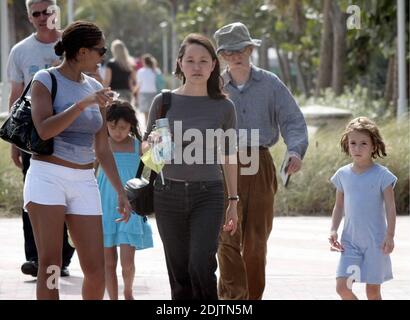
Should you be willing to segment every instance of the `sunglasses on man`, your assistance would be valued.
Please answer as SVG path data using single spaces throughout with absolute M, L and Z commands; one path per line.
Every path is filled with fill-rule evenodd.
M 221 50 L 221 53 L 226 56 L 232 56 L 236 54 L 241 54 L 245 53 L 248 47 L 245 47 L 239 50 Z
M 31 16 L 32 15 L 35 18 L 37 18 L 41 16 L 42 15 L 47 17 L 51 16 L 54 12 L 55 11 L 49 11 L 46 9 L 42 11 L 36 11 L 32 12 Z
M 104 56 L 108 49 L 105 47 L 91 47 L 88 49 L 96 51 L 100 56 Z

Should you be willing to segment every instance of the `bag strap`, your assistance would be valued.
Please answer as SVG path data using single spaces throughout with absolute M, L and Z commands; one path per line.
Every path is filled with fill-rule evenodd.
M 28 92 L 31 86 L 32 82 L 32 80 L 30 80 L 30 81 L 23 92 L 19 99 L 20 100 L 24 98 Z
M 162 91 L 161 89 L 162 99 L 162 104 L 160 113 L 157 119 L 160 118 L 164 118 L 169 110 L 171 106 L 171 102 L 172 98 L 171 90 L 167 89 L 163 89 Z M 136 178 L 141 178 L 144 166 L 145 166 L 142 160 L 140 160 L 138 168 L 136 175 Z M 157 174 L 152 169 L 150 176 L 150 184 L 152 184 L 156 178 Z
M 53 104 L 56 96 L 57 90 L 57 81 L 55 75 L 51 72 L 49 71 L 51 70 L 47 70 L 47 71 L 50 75 L 52 82 L 52 84 L 51 93 L 52 100 Z
M 47 69 L 47 71 L 51 77 L 52 83 L 51 94 L 53 104 L 54 102 L 57 91 L 57 81 L 55 75 Z M 30 89 L 33 80 L 32 78 L 24 90 L 22 94 L 19 99 L 21 100 L 21 99 L 25 97 Z
M 172 97 L 171 90 L 167 89 L 163 89 L 162 91 L 161 89 L 162 99 L 162 104 L 160 113 L 157 118 L 157 119 L 165 117 L 171 106 L 171 101 Z

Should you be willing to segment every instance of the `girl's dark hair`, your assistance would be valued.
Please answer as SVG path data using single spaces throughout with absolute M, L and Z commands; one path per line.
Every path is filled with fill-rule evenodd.
M 121 119 L 127 122 L 131 125 L 130 131 L 132 136 L 141 142 L 141 134 L 140 134 L 138 122 L 135 111 L 129 102 L 122 100 L 115 100 L 107 109 L 106 118 L 107 122 L 115 121 L 113 122 L 116 123 Z
M 349 141 L 348 134 L 354 131 L 357 131 L 361 133 L 367 134 L 370 138 L 372 142 L 374 149 L 372 152 L 372 158 L 376 159 L 378 157 L 382 158 L 382 157 L 387 155 L 386 152 L 386 147 L 378 128 L 376 123 L 366 117 L 357 117 L 349 122 L 344 131 L 340 143 L 342 151 L 348 155 L 350 155 L 349 150 Z
M 213 61 L 215 61 L 215 66 L 207 82 L 207 88 L 209 97 L 213 99 L 226 99 L 226 94 L 222 92 L 223 84 L 223 80 L 220 74 L 220 64 L 215 50 L 210 40 L 206 37 L 200 34 L 193 33 L 188 35 L 183 41 L 180 47 L 177 59 L 181 62 L 186 50 L 187 46 L 193 44 L 201 45 L 208 51 L 211 56 Z M 186 79 L 178 63 L 177 62 L 176 68 L 174 74 L 185 83 Z
M 66 60 L 74 60 L 80 48 L 90 48 L 95 46 L 99 44 L 103 38 L 103 33 L 99 27 L 93 23 L 85 21 L 77 21 L 70 24 L 64 31 L 62 35 L 62 39 L 56 43 L 55 47 L 54 47 L 56 55 L 61 56 L 65 53 Z

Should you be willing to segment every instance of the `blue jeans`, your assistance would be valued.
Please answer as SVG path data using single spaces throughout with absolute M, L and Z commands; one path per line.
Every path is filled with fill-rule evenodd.
M 218 246 L 218 237 L 224 214 L 224 187 L 222 181 L 183 182 L 170 180 L 165 180 L 165 186 L 158 177 L 154 184 L 154 209 L 159 233 L 163 243 L 172 295 L 172 300 L 217 300 L 217 281 L 215 273 L 217 266 L 216 254 Z

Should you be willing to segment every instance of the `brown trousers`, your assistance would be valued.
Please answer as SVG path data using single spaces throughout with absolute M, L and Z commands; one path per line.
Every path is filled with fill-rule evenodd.
M 218 258 L 220 273 L 218 284 L 218 295 L 220 299 L 229 300 L 261 300 L 265 286 L 265 272 L 267 248 L 267 243 L 272 227 L 274 198 L 277 188 L 276 171 L 269 150 L 259 150 L 259 171 L 254 175 L 240 175 L 240 167 L 247 167 L 238 163 L 238 192 L 240 199 L 238 206 L 238 229 L 232 237 L 228 232 L 221 231 L 219 239 Z

